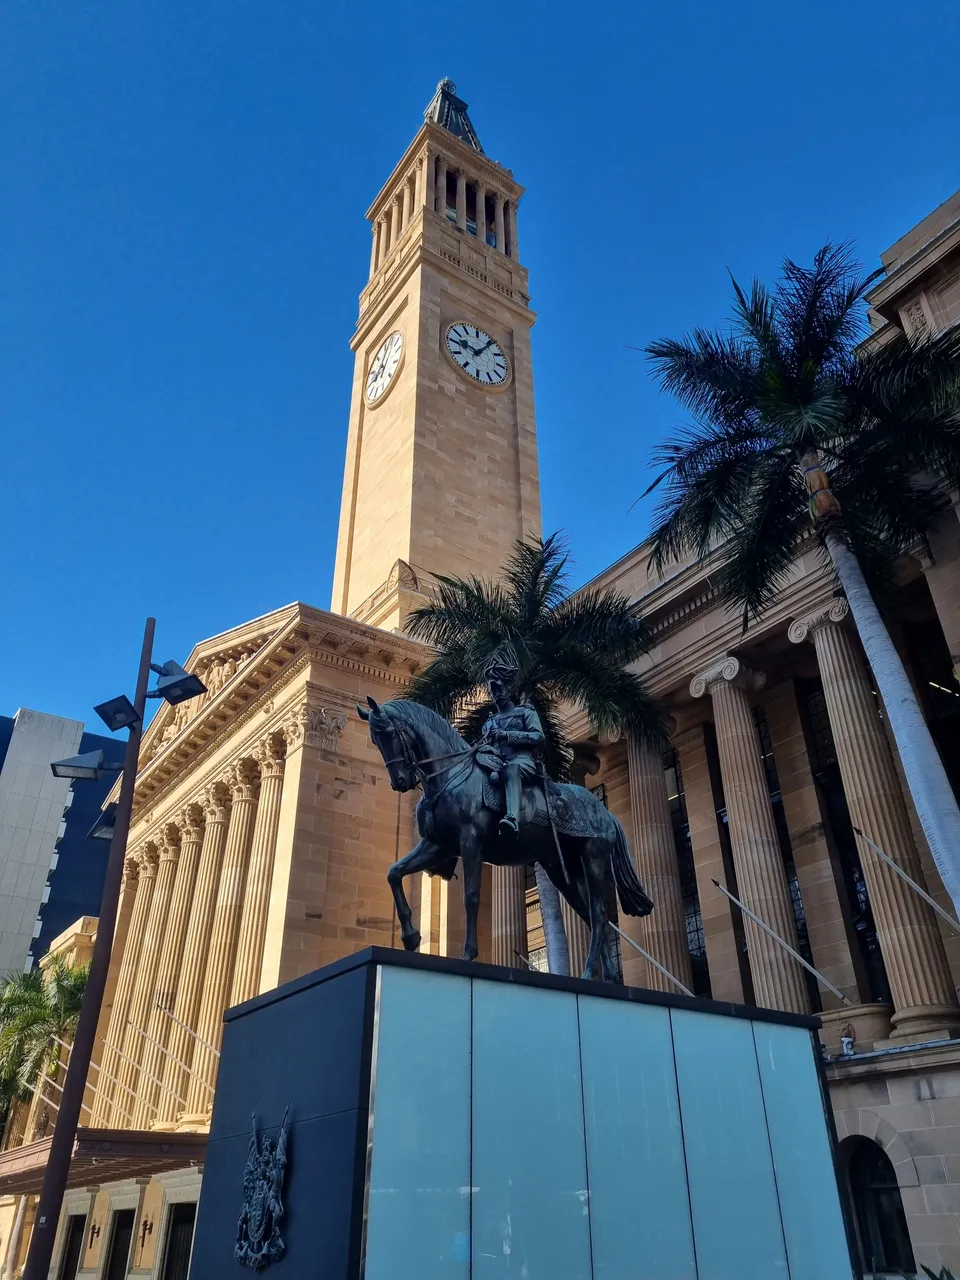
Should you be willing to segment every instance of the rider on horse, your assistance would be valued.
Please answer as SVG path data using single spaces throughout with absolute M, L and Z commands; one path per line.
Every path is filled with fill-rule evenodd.
M 540 776 L 539 753 L 545 740 L 540 718 L 533 708 L 517 700 L 517 679 L 520 668 L 503 657 L 491 662 L 485 673 L 488 689 L 497 709 L 485 723 L 477 763 L 489 771 L 499 773 L 504 785 L 505 813 L 499 824 L 500 834 L 518 835 L 523 782 Z

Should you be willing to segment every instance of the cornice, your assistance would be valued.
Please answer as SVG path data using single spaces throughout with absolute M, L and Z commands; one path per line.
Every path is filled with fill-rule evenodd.
M 869 305 L 881 314 L 885 314 L 883 309 L 893 305 L 897 296 L 908 290 L 930 272 L 941 267 L 945 259 L 960 247 L 960 219 L 945 228 L 933 239 L 922 246 L 918 251 L 887 274 L 866 296 Z

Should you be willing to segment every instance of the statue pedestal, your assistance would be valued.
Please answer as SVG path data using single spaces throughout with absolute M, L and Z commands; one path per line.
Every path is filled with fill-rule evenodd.
M 198 1217 L 190 1280 L 250 1276 L 233 1257 L 254 1111 L 261 1135 L 276 1139 L 284 1111 L 290 1106 L 282 1220 L 283 1255 L 268 1271 L 279 1280 L 588 1280 L 592 1277 L 702 1280 L 787 1275 L 849 1280 L 851 1265 L 833 1166 L 817 1059 L 815 1019 L 376 948 L 359 953 L 228 1012 Z

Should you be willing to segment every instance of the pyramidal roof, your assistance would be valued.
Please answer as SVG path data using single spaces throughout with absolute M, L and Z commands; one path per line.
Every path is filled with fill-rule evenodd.
M 481 154 L 485 154 L 467 113 L 467 103 L 456 96 L 456 86 L 452 80 L 444 79 L 439 82 L 434 96 L 424 114 L 425 121 L 438 124 Z

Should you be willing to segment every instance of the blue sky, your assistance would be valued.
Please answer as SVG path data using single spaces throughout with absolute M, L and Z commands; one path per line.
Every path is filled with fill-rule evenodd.
M 297 598 L 328 607 L 353 361 L 348 347 L 370 254 L 364 212 L 416 130 L 439 77 L 454 78 L 485 148 L 526 186 L 519 232 L 537 314 L 534 349 L 545 529 L 567 529 L 581 581 L 641 541 L 646 509 L 629 507 L 646 483 L 648 449 L 679 419 L 631 347 L 727 316 L 730 270 L 770 277 L 784 254 L 804 260 L 827 238 L 853 237 L 867 262 L 960 186 L 960 10 L 931 0 L 676 0 L 671 4 L 518 0 L 506 5 L 322 0 L 10 0 L 0 7 L 0 416 L 4 481 L 0 546 L 0 714 L 22 705 L 91 720 L 90 705 L 132 686 L 143 616 L 158 616 L 158 659 L 186 656 L 194 642 Z

